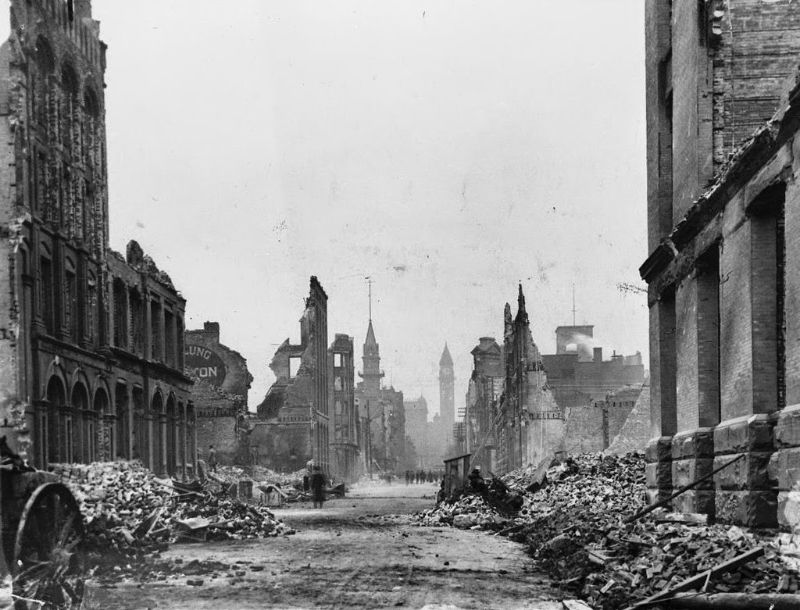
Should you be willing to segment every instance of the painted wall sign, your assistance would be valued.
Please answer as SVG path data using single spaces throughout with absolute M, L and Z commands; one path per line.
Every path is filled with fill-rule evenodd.
M 198 345 L 186 345 L 185 350 L 185 367 L 189 373 L 217 387 L 221 387 L 224 383 L 227 371 L 224 363 L 220 356 L 210 349 L 206 347 Z

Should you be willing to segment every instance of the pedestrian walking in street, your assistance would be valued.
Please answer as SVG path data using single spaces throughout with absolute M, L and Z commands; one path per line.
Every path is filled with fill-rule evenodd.
M 208 465 L 211 472 L 216 472 L 217 466 L 217 455 L 213 445 L 210 445 L 208 455 Z
M 325 477 L 319 466 L 314 466 L 312 476 L 311 475 L 310 483 L 314 508 L 322 508 L 325 498 L 325 488 L 326 484 Z

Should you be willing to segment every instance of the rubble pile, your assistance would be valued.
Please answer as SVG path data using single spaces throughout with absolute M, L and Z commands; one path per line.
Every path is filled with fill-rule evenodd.
M 549 468 L 521 469 L 502 477 L 505 484 L 524 498 L 521 509 L 513 515 L 499 513 L 479 495 L 466 492 L 452 502 L 441 502 L 437 507 L 418 516 L 420 525 L 451 525 L 455 527 L 492 530 L 527 545 L 539 568 L 548 573 L 556 585 L 583 599 L 594 608 L 611 609 L 621 608 L 671 588 L 687 579 L 749 552 L 755 554 L 751 559 L 694 587 L 708 593 L 754 593 L 797 592 L 797 572 L 785 564 L 778 552 L 774 532 L 759 533 L 724 524 L 708 525 L 702 515 L 681 516 L 659 509 L 631 523 L 625 522 L 645 506 L 645 459 L 640 453 L 621 456 L 590 454 L 573 458 Z
M 53 470 L 73 492 L 79 503 L 86 526 L 87 550 L 109 557 L 133 557 L 164 549 L 168 542 L 177 540 L 238 539 L 272 536 L 294 532 L 265 508 L 247 505 L 220 494 L 208 493 L 200 485 L 175 484 L 169 479 L 161 480 L 139 463 L 119 461 L 86 465 L 74 464 L 56 465 Z

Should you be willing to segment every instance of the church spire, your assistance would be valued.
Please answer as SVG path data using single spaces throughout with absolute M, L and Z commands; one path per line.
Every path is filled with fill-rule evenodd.
M 446 342 L 440 361 L 440 367 L 446 366 L 453 367 L 453 361 Z

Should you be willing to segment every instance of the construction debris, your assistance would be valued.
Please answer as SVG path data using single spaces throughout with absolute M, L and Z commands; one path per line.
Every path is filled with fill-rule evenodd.
M 513 472 L 502 478 L 509 489 L 522 495 L 522 506 L 516 514 L 501 513 L 479 495 L 466 491 L 417 516 L 419 524 L 430 526 L 451 525 L 455 527 L 491 530 L 527 545 L 539 568 L 546 572 L 566 592 L 585 601 L 593 608 L 612 609 L 625 608 L 650 597 L 659 604 L 687 589 L 695 589 L 708 596 L 724 593 L 761 594 L 792 593 L 796 592 L 797 572 L 783 561 L 779 554 L 774 535 L 721 524 L 708 525 L 703 517 L 695 516 L 682 518 L 662 508 L 644 514 L 645 502 L 644 458 L 639 453 L 616 457 L 591 454 L 575 457 L 547 468 L 530 468 Z
M 234 500 L 221 493 L 213 493 L 196 484 L 177 483 L 167 479 L 160 479 L 139 463 L 119 461 L 86 465 L 73 464 L 55 465 L 54 472 L 70 487 L 79 503 L 86 523 L 87 550 L 100 562 L 111 564 L 165 549 L 168 543 L 180 540 L 219 540 L 255 538 L 295 533 L 267 509 Z

